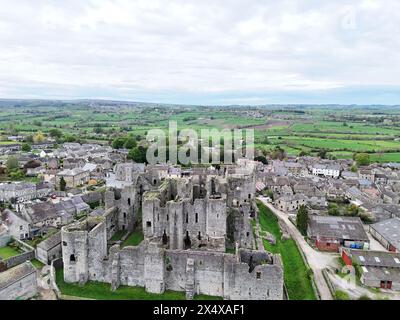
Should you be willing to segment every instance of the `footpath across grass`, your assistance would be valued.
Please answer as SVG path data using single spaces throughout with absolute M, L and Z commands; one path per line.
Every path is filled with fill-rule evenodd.
M 107 283 L 89 281 L 83 286 L 73 283 L 65 283 L 63 277 L 63 269 L 56 269 L 56 282 L 59 289 L 63 295 L 100 300 L 185 300 L 185 292 L 167 291 L 162 294 L 147 293 L 143 287 L 120 286 L 116 291 L 111 291 L 111 286 Z M 204 295 L 198 295 L 193 299 L 198 300 L 218 300 L 223 298 Z
M 262 230 L 267 231 L 274 235 L 276 239 L 276 244 L 274 245 L 263 239 L 265 249 L 273 253 L 280 253 L 284 268 L 284 279 L 290 300 L 317 300 L 312 286 L 310 277 L 312 271 L 308 269 L 303 260 L 296 243 L 293 239 L 281 241 L 281 232 L 277 218 L 267 207 L 260 202 L 258 202 L 259 214 L 259 222 Z

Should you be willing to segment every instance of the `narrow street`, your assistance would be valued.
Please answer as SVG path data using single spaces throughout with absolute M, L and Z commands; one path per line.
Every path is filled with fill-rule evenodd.
M 288 217 L 285 213 L 277 209 L 268 202 L 265 197 L 258 197 L 258 199 L 267 207 L 278 217 L 284 222 L 291 236 L 297 243 L 300 248 L 303 252 L 306 258 L 311 269 L 313 270 L 315 283 L 321 296 L 321 300 L 332 300 L 332 296 L 327 284 L 322 274 L 322 270 L 327 267 L 337 267 L 337 255 L 329 253 L 320 252 L 314 249 L 306 242 L 301 234 Z

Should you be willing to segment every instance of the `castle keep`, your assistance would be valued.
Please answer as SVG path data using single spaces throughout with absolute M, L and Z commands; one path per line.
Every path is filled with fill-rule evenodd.
M 220 296 L 226 299 L 283 299 L 283 270 L 280 256 L 256 249 L 250 221 L 255 214 L 254 193 L 254 174 L 237 173 L 231 168 L 174 177 L 161 177 L 155 170 L 138 172 L 134 167 L 125 167 L 118 170 L 118 180 L 126 182 L 119 187 L 109 188 L 105 196 L 105 215 L 98 217 L 89 217 L 62 228 L 62 249 L 64 265 L 64 281 L 84 283 L 89 280 L 110 283 L 113 291 L 121 285 L 140 286 L 153 293 L 162 293 L 166 290 L 184 291 L 188 300 L 199 294 Z M 138 229 L 143 231 L 144 240 L 137 246 L 129 246 L 121 247 L 120 243 L 113 243 L 110 239 L 119 230 L 133 231 Z M 229 246 L 234 253 L 225 253 Z

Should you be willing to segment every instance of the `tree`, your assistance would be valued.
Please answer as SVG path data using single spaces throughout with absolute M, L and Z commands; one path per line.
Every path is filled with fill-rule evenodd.
M 277 146 L 274 150 L 270 152 L 270 156 L 273 160 L 280 159 L 278 160 L 283 160 L 286 156 L 286 154 L 284 150 L 279 146 Z
M 323 149 L 319 150 L 317 154 L 319 158 L 320 157 L 322 159 L 326 159 L 327 154 L 327 150 Z
M 331 204 L 330 206 L 329 204 L 328 214 L 332 216 L 339 216 L 340 214 L 340 212 L 337 205 L 335 204 Z
M 147 149 L 141 146 L 137 146 L 139 147 L 132 148 L 129 152 L 127 158 L 132 160 L 138 163 L 147 163 L 146 155 Z
M 123 148 L 126 140 L 127 139 L 123 138 L 119 137 L 119 138 L 114 139 L 112 143 L 112 148 L 116 149 L 120 149 Z
M 269 164 L 268 163 L 267 159 L 263 156 L 258 156 L 253 159 L 256 161 L 258 161 L 264 164 L 265 165 Z
M 59 184 L 60 184 L 60 191 L 65 191 L 66 189 L 66 182 L 64 178 L 65 177 L 61 177 Z
M 370 155 L 366 153 L 357 153 L 356 155 L 355 153 L 354 159 L 356 162 L 358 166 L 368 166 L 370 163 Z
M 352 170 L 350 171 L 356 173 L 358 170 L 357 166 L 355 165 L 353 165 L 350 170 Z
M 66 141 L 64 142 L 76 142 L 77 140 L 77 138 L 76 137 L 72 135 L 67 135 L 69 136 L 66 136 L 64 140 Z
M 35 143 L 39 143 L 44 141 L 45 139 L 45 138 L 44 134 L 40 131 L 39 131 L 33 136 L 33 140 Z
M 358 216 L 359 214 L 360 208 L 353 204 L 349 206 L 347 210 L 347 214 L 350 216 Z
M 13 170 L 18 169 L 19 165 L 18 159 L 15 157 L 8 157 L 7 161 L 6 162 L 6 166 L 8 170 L 8 171 L 12 171 Z
M 274 198 L 274 194 L 273 191 L 268 189 L 269 190 L 266 190 L 263 192 L 264 196 L 265 196 L 269 197 L 273 202 Z
M 137 144 L 136 140 L 132 137 L 128 137 L 125 141 L 123 147 L 126 149 L 131 149 L 137 146 Z
M 41 166 L 41 165 L 40 161 L 36 160 L 30 160 L 24 165 L 24 169 L 32 168 L 36 168 Z
M 25 174 L 23 170 L 17 169 L 13 169 L 15 170 L 12 170 L 9 174 L 10 179 L 13 180 L 20 180 L 24 178 L 25 176 Z
M 300 157 L 307 156 L 310 154 L 307 150 L 302 149 L 299 154 Z
M 31 150 L 31 146 L 27 143 L 23 143 L 25 144 L 22 144 L 21 150 L 25 152 L 30 152 Z
M 308 212 L 307 208 L 303 205 L 298 209 L 296 220 L 296 223 L 297 227 L 303 236 L 306 236 L 307 234 L 308 222 Z
M 50 129 L 49 133 L 51 137 L 56 138 L 61 138 L 62 136 L 62 132 L 58 129 L 52 128 L 54 129 Z

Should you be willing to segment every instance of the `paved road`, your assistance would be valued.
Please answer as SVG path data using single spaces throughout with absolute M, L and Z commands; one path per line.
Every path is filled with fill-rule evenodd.
M 367 231 L 367 234 L 369 238 L 370 242 L 370 250 L 372 250 L 388 252 L 388 250 L 374 238 L 373 237 L 369 231 Z
M 322 273 L 323 269 L 329 266 L 337 267 L 337 255 L 327 253 L 323 253 L 315 250 L 306 242 L 301 234 L 288 217 L 285 213 L 277 209 L 269 203 L 267 201 L 264 197 L 257 197 L 261 201 L 282 220 L 286 224 L 288 231 L 292 237 L 297 243 L 305 255 L 307 260 L 310 267 L 313 271 L 314 275 L 315 283 L 321 296 L 321 300 L 332 300 L 332 296 L 325 280 Z

